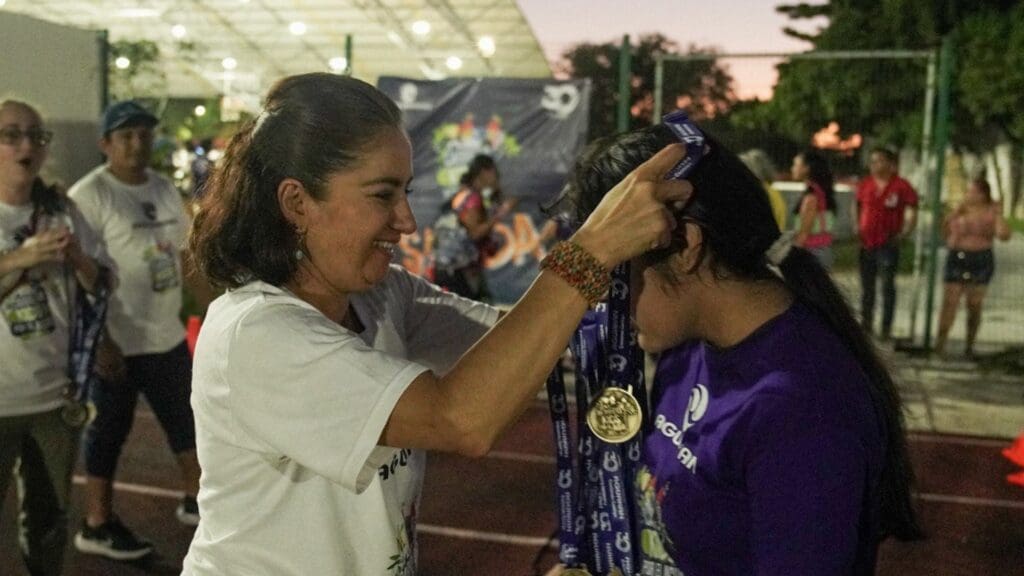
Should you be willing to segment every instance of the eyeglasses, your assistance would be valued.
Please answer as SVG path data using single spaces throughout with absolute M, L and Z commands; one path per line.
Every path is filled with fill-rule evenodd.
M 31 129 L 24 131 L 16 127 L 6 127 L 0 130 L 0 143 L 10 146 L 15 146 L 19 144 L 23 138 L 28 138 L 31 143 L 39 147 L 45 147 L 50 143 L 53 137 L 53 132 L 36 128 Z

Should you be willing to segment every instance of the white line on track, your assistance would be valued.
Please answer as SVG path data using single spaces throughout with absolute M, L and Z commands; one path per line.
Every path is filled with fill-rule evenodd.
M 916 495 L 918 499 L 926 501 L 935 502 L 977 506 L 1003 508 L 1020 509 L 1024 509 L 1024 501 L 981 498 L 940 494 L 923 493 Z
M 417 528 L 418 532 L 433 535 L 476 541 L 484 541 L 536 548 L 546 546 L 557 549 L 557 540 L 551 540 L 545 537 L 524 536 L 472 530 L 418 523 Z
M 1007 446 L 1012 442 L 1009 440 L 1005 440 L 985 438 L 978 438 L 951 436 L 933 435 L 925 435 L 914 433 L 908 433 L 907 438 L 909 442 L 932 443 L 945 444 L 966 446 L 989 447 L 1003 447 Z
M 467 540 L 492 542 L 502 544 L 537 548 L 542 546 L 557 547 L 557 540 L 551 541 L 546 537 L 527 536 L 474 530 L 420 523 L 417 528 L 419 532 L 432 535 Z M 972 506 L 1018 509 L 1024 509 L 1024 501 L 970 497 L 940 494 L 923 493 L 917 495 L 917 498 L 924 501 Z M 182 496 L 182 491 L 130 483 L 114 482 L 114 488 L 118 491 L 161 498 L 178 499 Z M 77 475 L 72 479 L 75 484 L 85 484 L 85 477 Z

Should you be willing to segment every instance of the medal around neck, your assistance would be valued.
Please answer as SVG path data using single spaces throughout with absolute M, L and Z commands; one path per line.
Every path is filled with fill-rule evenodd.
M 584 568 L 580 567 L 574 567 L 570 568 L 566 568 L 561 571 L 561 576 L 592 576 L 591 573 Z
M 619 444 L 628 441 L 637 434 L 641 427 L 642 419 L 641 408 L 639 402 L 632 394 L 632 387 L 625 389 L 609 385 L 592 403 L 587 414 L 587 424 L 596 437 L 608 443 Z

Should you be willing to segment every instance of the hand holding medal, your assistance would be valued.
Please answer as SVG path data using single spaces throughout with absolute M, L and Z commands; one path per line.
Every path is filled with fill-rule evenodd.
M 563 576 L 631 576 L 639 570 L 639 544 L 634 535 L 632 479 L 641 457 L 640 432 L 646 396 L 642 370 L 635 365 L 643 360 L 630 325 L 630 275 L 628 258 L 621 258 L 619 252 L 637 253 L 631 242 L 645 242 L 642 247 L 648 250 L 667 246 L 676 219 L 665 203 L 671 203 L 677 212 L 693 192 L 692 186 L 683 180 L 705 154 L 704 136 L 681 111 L 665 116 L 664 123 L 687 149 L 683 157 L 678 146 L 668 146 L 639 166 L 618 185 L 608 192 L 574 238 L 605 264 L 617 262 L 608 291 L 607 317 L 602 321 L 604 337 L 588 342 L 578 328 L 572 351 L 577 358 L 577 407 L 581 411 L 579 465 L 575 470 L 570 456 L 565 395 L 560 372 L 549 379 L 549 391 L 558 452 L 560 555 Z M 637 212 L 633 228 L 608 237 L 622 238 L 622 242 L 606 253 L 588 244 L 589 232 L 602 229 L 606 222 L 621 224 L 613 215 L 628 209 L 631 203 L 652 206 L 650 210 Z M 588 389 L 587 379 L 602 380 L 597 389 Z M 669 225 L 659 226 L 657 210 Z M 661 199 L 656 206 L 642 200 Z M 607 519 L 599 522 L 585 521 L 591 517 Z

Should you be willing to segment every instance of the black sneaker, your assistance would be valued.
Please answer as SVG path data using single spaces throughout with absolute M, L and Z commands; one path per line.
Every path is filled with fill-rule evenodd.
M 175 512 L 177 519 L 183 524 L 191 526 L 198 526 L 200 518 L 198 505 L 195 497 L 186 495 L 181 500 Z
M 111 516 L 104 524 L 98 527 L 91 527 L 83 520 L 82 528 L 75 536 L 74 543 L 77 550 L 83 553 L 99 555 L 115 560 L 136 560 L 148 555 L 153 552 L 152 544 L 135 536 L 128 528 L 124 526 L 116 516 Z

